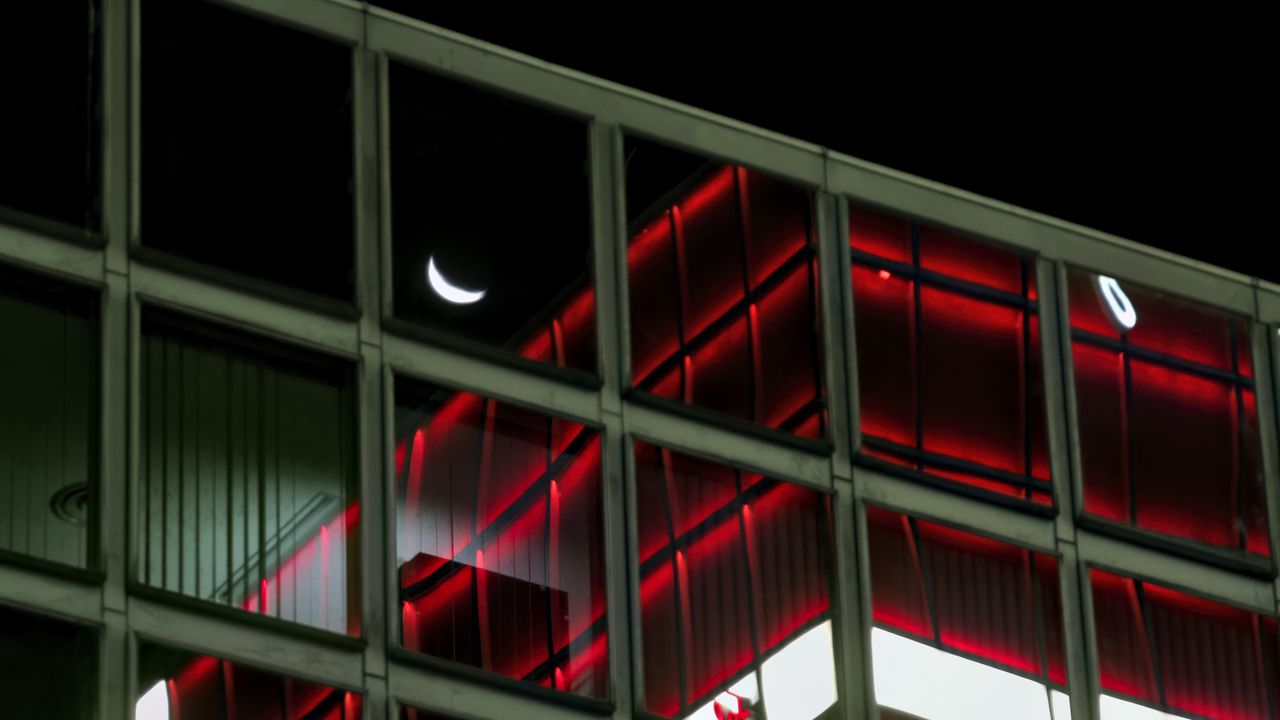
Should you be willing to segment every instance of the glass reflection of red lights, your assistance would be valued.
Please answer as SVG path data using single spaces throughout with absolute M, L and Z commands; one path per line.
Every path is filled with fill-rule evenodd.
M 830 615 L 827 501 L 823 494 L 640 442 L 636 444 L 638 521 L 645 690 L 647 709 L 666 717 L 684 716 L 758 667 L 764 656 Z
M 862 456 L 888 469 L 904 469 L 983 491 L 1039 505 L 1052 504 L 1033 264 L 1018 254 L 860 206 L 850 206 Z
M 745 168 L 722 165 L 636 230 L 631 238 L 628 253 L 634 386 L 656 396 L 706 408 L 804 437 L 821 438 L 825 431 L 814 254 L 811 249 L 808 198 L 805 192 Z
M 229 661 L 209 656 L 199 656 L 183 667 L 167 684 L 170 717 L 176 720 L 218 720 L 226 718 L 269 718 L 275 720 L 360 720 L 363 697 L 357 693 L 269 673 Z
M 595 429 L 461 391 L 448 397 L 436 412 L 422 421 L 396 451 L 397 467 L 402 642 L 408 649 L 556 689 L 601 698 L 608 691 L 599 468 L 601 443 Z
M 877 625 L 947 651 L 991 664 L 1064 690 L 1066 683 L 1057 560 L 1051 556 L 883 509 L 867 507 L 867 517 L 872 580 L 873 619 Z
M 1127 332 L 1108 320 L 1107 309 L 1095 289 L 1098 276 L 1072 268 L 1068 274 L 1073 353 L 1086 513 L 1096 518 L 1256 556 L 1270 557 L 1249 333 L 1247 319 L 1126 283 L 1123 288 L 1137 311 L 1137 324 Z
M 1100 678 L 1103 692 L 1121 696 L 1177 714 L 1221 720 L 1275 720 L 1280 717 L 1280 634 L 1277 619 L 1097 569 L 1090 569 Z

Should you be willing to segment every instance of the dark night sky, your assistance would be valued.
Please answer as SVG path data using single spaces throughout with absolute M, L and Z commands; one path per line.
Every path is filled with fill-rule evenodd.
M 797 10 L 795 18 L 723 16 L 701 19 L 659 8 L 613 20 L 604 30 L 550 24 L 540 9 L 504 13 L 408 1 L 423 19 L 503 46 L 921 176 L 1246 273 L 1280 281 L 1280 269 L 1260 262 L 1273 181 L 1264 179 L 1275 157 L 1276 113 L 1265 100 L 1274 79 L 1275 53 L 1263 42 L 1261 24 L 1240 17 L 1225 25 L 1208 18 L 1160 19 L 1161 24 L 1122 26 L 1111 18 L 1082 29 L 1058 20 L 1052 29 L 1071 38 L 1057 41 L 1039 24 L 989 37 L 975 37 L 958 27 L 949 38 L 872 17 L 837 19 Z

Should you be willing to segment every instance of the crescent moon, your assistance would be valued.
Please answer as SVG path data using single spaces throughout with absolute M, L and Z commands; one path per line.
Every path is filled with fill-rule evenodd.
M 447 302 L 463 305 L 472 304 L 482 299 L 488 290 L 467 290 L 451 283 L 441 274 L 435 265 L 433 257 L 429 257 L 427 272 L 429 283 L 433 291 Z

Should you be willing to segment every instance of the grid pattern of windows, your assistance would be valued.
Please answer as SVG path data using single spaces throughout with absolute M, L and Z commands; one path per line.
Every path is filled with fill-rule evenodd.
M 58 62 L 94 68 L 84 95 L 91 138 L 83 204 L 78 163 L 61 209 L 22 209 L 5 168 L 0 176 L 0 628 L 2 715 L 32 716 L 24 702 L 46 692 L 66 717 L 327 719 L 757 719 L 1278 720 L 1280 583 L 1275 566 L 1280 460 L 1275 418 L 1280 288 L 1206 269 L 589 80 L 411 20 L 377 3 L 101 0 Z M 81 102 L 44 106 L 81 128 Z

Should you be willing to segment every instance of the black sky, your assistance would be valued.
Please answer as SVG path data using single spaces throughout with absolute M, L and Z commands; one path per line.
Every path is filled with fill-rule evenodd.
M 385 5 L 414 5 L 413 14 L 447 28 L 567 66 L 921 176 L 1246 273 L 1280 281 L 1280 270 L 1260 257 L 1268 242 L 1277 113 L 1268 101 L 1274 93 L 1276 57 L 1257 18 L 1162 17 L 1124 25 L 1112 17 L 1034 22 L 1011 17 L 994 18 L 980 37 L 959 26 L 929 32 L 897 20 L 803 11 L 798 3 L 789 17 L 773 14 L 696 15 L 689 9 L 654 7 L 609 20 L 607 27 L 571 26 L 547 20 L 545 5 L 514 11 L 388 0 Z

